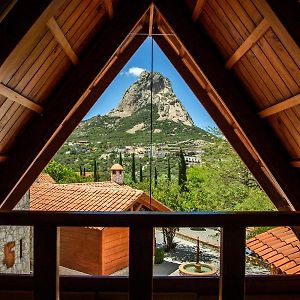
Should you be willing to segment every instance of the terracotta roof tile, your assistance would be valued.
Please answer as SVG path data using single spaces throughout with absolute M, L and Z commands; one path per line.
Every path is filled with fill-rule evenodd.
M 267 260 L 269 263 L 273 263 L 283 258 L 284 258 L 283 254 L 279 254 L 275 255 L 271 257 L 270 256 Z
M 255 253 L 260 256 L 263 257 L 264 255 L 273 251 L 271 247 L 268 247 L 268 248 L 258 253 L 256 251 Z
M 48 174 L 43 172 L 44 173 L 41 173 L 35 181 L 35 182 L 40 183 L 55 183 L 54 179 Z
M 262 234 L 260 234 L 250 240 L 250 242 L 247 241 L 247 247 L 251 250 L 257 255 L 263 258 L 270 264 L 279 269 L 287 274 L 296 274 L 300 272 L 300 243 L 299 241 L 290 228 L 286 226 L 287 227 L 280 227 L 274 228 Z
M 293 261 L 280 267 L 285 273 L 289 274 L 293 274 L 293 271 L 290 270 L 294 270 L 296 271 L 295 272 L 299 271 L 299 269 L 295 270 L 297 267 L 300 267 L 299 265 L 298 265 Z
M 273 264 L 275 267 L 279 267 L 289 262 L 289 259 L 286 257 L 285 257 L 281 259 L 273 263 Z
M 264 255 L 262 255 L 262 259 L 263 258 L 266 260 L 269 258 L 278 254 L 277 251 L 272 251 Z
M 35 210 L 68 211 L 125 211 L 142 197 L 148 202 L 150 201 L 149 196 L 142 191 L 134 189 L 128 186 L 123 185 L 121 186 L 112 182 L 98 182 L 94 183 L 57 184 L 51 184 L 37 183 L 33 184 L 30 190 L 30 209 Z M 152 199 L 153 206 L 158 205 L 161 210 L 169 211 L 168 208 L 154 199 Z

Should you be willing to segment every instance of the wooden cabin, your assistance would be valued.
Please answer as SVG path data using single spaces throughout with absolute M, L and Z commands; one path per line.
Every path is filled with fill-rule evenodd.
M 39 0 L 23 1 L 5 0 L 0 3 L 0 219 L 0 225 L 34 225 L 34 276 L 0 276 L 0 299 L 59 299 L 84 299 L 109 298 L 150 299 L 162 296 L 174 299 L 217 299 L 239 300 L 244 299 L 299 299 L 299 276 L 245 277 L 245 226 L 290 226 L 299 238 L 300 212 L 300 106 L 299 1 L 257 0 L 121 0 Z M 23 212 L 11 211 L 52 157 L 148 35 L 152 37 L 164 52 L 219 127 L 278 209 L 275 213 L 204 213 L 186 214 L 182 213 L 122 212 L 118 213 L 98 212 L 59 212 L 35 211 Z M 57 226 L 130 227 L 129 278 L 58 277 Z M 152 254 L 153 230 L 154 226 L 222 226 L 221 274 L 219 278 L 176 278 L 152 277 Z
M 121 166 L 113 165 L 111 172 L 111 182 L 92 182 L 73 184 L 53 184 L 47 175 L 41 174 L 30 189 L 30 210 L 55 211 L 84 211 L 113 212 L 130 211 L 134 212 L 143 210 L 152 211 L 168 212 L 170 209 L 144 192 L 125 185 L 121 185 L 115 182 L 123 182 L 122 176 L 117 174 Z M 60 266 L 73 270 L 92 275 L 110 275 L 110 274 L 128 267 L 129 257 L 129 229 L 122 227 L 60 227 Z

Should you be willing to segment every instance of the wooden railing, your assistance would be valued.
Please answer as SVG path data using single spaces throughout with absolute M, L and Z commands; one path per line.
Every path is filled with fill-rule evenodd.
M 118 213 L 96 212 L 70 212 L 0 211 L 0 225 L 18 225 L 34 227 L 34 264 L 33 287 L 35 300 L 59 299 L 58 246 L 58 227 L 67 226 L 116 227 L 130 227 L 130 246 L 128 292 L 130 300 L 150 300 L 153 296 L 153 227 L 221 227 L 221 257 L 219 287 L 219 300 L 240 300 L 245 298 L 245 233 L 246 227 L 259 226 L 300 226 L 300 212 L 218 213 L 167 213 L 137 212 L 133 213 L 127 212 Z M 174 284 L 174 291 L 178 290 Z

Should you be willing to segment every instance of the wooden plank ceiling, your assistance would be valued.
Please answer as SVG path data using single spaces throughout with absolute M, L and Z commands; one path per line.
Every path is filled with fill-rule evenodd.
M 299 181 L 300 151 L 300 55 L 298 46 L 265 0 L 199 0 L 173 1 L 159 0 L 155 1 L 101 0 L 52 0 L 46 9 L 40 6 L 32 7 L 26 23 L 11 31 L 17 35 L 0 51 L 0 117 L 0 204 L 4 208 L 12 208 L 68 136 L 145 38 L 131 33 L 146 32 L 153 36 L 183 76 L 217 123 L 278 208 L 282 210 L 300 209 Z M 15 22 L 21 14 L 19 4 L 6 1 L 5 7 L 0 8 L 0 38 L 6 39 L 9 31 L 7 26 Z M 215 61 L 204 62 L 199 55 L 205 57 L 205 50 L 215 54 Z M 154 33 L 167 33 L 163 37 Z

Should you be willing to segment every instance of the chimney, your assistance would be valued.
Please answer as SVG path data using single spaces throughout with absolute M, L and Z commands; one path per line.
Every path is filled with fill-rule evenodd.
M 114 164 L 111 168 L 111 182 L 114 182 L 120 185 L 122 185 L 124 182 L 124 168 L 119 164 Z

